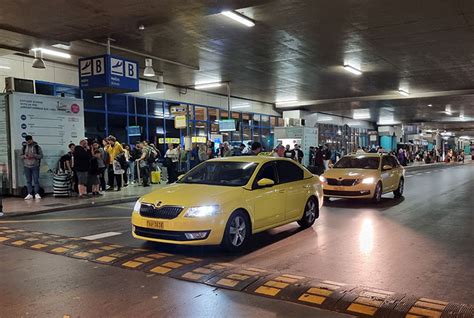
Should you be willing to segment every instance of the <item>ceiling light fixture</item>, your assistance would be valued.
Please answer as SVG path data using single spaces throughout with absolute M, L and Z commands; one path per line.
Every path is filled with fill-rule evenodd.
M 407 91 L 400 89 L 399 88 L 398 93 L 404 96 L 409 96 L 410 95 Z
M 42 51 L 39 51 L 40 55 L 38 58 L 38 51 L 34 51 L 34 59 L 32 63 L 32 67 L 34 68 L 41 69 L 45 69 L 46 67 L 46 66 L 42 57 Z
M 217 83 L 212 83 L 198 84 L 193 87 L 198 90 L 213 88 L 216 88 L 221 86 L 224 84 L 221 82 L 215 82 Z
M 70 44 L 56 43 L 58 44 L 53 44 L 52 47 L 53 47 L 64 50 L 70 50 L 71 46 Z
M 221 14 L 227 17 L 244 25 L 248 27 L 253 27 L 255 24 L 252 20 L 245 16 L 241 14 L 234 11 L 225 11 L 221 12 Z
M 151 77 L 155 76 L 155 72 L 152 66 L 152 59 L 150 58 L 146 58 L 145 61 L 145 68 L 143 74 L 146 77 Z
M 67 53 L 57 51 L 44 48 L 32 48 L 31 50 L 34 52 L 40 51 L 43 55 L 44 54 L 52 56 L 57 57 L 68 59 L 72 58 L 71 57 L 71 55 Z
M 165 90 L 164 80 L 163 73 L 158 73 L 157 77 L 157 81 L 156 90 L 160 92 L 164 92 Z
M 93 97 L 94 99 L 98 99 L 102 98 L 102 95 L 100 94 L 95 95 Z
M 238 109 L 249 108 L 252 106 L 248 105 L 244 105 L 246 106 L 233 106 L 232 109 Z
M 362 75 L 362 71 L 358 69 L 356 69 L 356 68 L 349 65 L 344 65 L 344 69 L 349 72 L 356 75 Z
M 8 66 L 4 66 L 0 65 L 0 69 L 4 69 L 8 70 L 12 68 Z
M 141 32 L 142 31 L 145 30 L 145 26 L 142 24 L 140 24 L 138 28 Z
M 157 91 L 152 91 L 144 93 L 143 95 L 150 95 L 164 93 L 164 91 L 160 91 L 156 90 Z
M 429 107 L 430 107 L 434 106 L 431 104 L 426 105 Z

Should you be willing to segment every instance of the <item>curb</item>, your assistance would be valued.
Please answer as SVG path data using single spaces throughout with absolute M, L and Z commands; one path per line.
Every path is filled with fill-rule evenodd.
M 111 200 L 97 201 L 91 201 L 73 205 L 69 206 L 64 206 L 43 210 L 37 211 L 14 212 L 10 213 L 6 212 L 0 219 L 14 218 L 15 217 L 36 215 L 49 213 L 56 212 L 60 212 L 79 209 L 91 207 L 96 207 L 105 206 L 113 204 L 117 204 L 133 202 L 138 200 L 139 196 L 135 196 L 131 197 L 124 198 Z

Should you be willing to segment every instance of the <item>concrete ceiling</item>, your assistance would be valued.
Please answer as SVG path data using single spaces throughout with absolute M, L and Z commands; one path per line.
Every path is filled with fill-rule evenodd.
M 186 64 L 192 68 L 154 61 L 155 70 L 164 71 L 165 82 L 183 86 L 204 82 L 231 81 L 232 95 L 276 104 L 283 101 L 308 101 L 303 107 L 310 110 L 327 112 L 352 117 L 355 109 L 368 109 L 374 122 L 391 116 L 396 121 L 451 122 L 463 112 L 464 118 L 458 121 L 461 126 L 474 120 L 474 85 L 474 0 L 409 0 L 387 1 L 351 0 L 314 1 L 310 0 L 178 1 L 87 0 L 65 1 L 11 1 L 1 0 L 0 23 L 0 47 L 27 49 L 35 45 L 46 45 L 58 42 L 72 42 L 71 53 L 79 57 L 102 53 L 105 49 L 81 40 L 90 39 L 103 42 L 109 36 L 115 39 L 114 45 Z M 219 14 L 223 10 L 239 10 L 256 21 L 255 27 L 247 28 Z M 343 64 L 349 64 L 363 71 L 361 76 L 352 75 L 343 69 Z M 410 98 L 399 100 L 397 92 L 400 88 L 410 92 Z M 121 52 L 116 53 L 134 58 L 144 65 L 143 57 Z M 452 106 L 452 116 L 444 113 L 447 104 Z M 143 32 L 137 29 L 140 24 L 147 26 Z M 436 96 L 441 90 L 445 96 Z

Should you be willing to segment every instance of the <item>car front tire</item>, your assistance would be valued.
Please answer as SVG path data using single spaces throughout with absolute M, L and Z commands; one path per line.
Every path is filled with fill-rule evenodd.
M 243 250 L 250 238 L 251 234 L 251 229 L 250 222 L 246 213 L 242 212 L 244 211 L 237 210 L 229 217 L 224 234 L 221 246 L 226 250 L 230 252 L 239 252 Z
M 319 207 L 318 202 L 314 197 L 310 197 L 305 205 L 305 209 L 302 218 L 298 221 L 296 222 L 303 228 L 308 228 L 312 226 L 317 218 L 319 217 Z
M 399 182 L 398 188 L 394 191 L 393 191 L 395 198 L 401 198 L 403 196 L 404 188 L 404 180 L 402 177 Z
M 379 203 L 381 202 L 382 192 L 383 192 L 382 183 L 379 181 L 376 185 L 375 189 L 374 190 L 374 194 L 372 200 L 373 203 Z

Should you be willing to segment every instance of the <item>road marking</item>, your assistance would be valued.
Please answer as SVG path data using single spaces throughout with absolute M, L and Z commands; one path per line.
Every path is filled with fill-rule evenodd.
M 407 178 L 413 177 L 413 175 L 406 175 Z
M 95 240 L 104 238 L 119 235 L 123 234 L 119 232 L 104 232 L 106 233 L 101 233 L 93 235 L 81 237 L 82 239 L 89 240 Z
M 423 172 L 426 174 L 430 174 L 432 172 L 430 171 L 426 172 Z
M 22 223 L 43 222 L 57 222 L 78 221 L 85 221 L 106 220 L 111 220 L 126 219 L 130 219 L 132 218 L 128 216 L 126 217 L 101 217 L 81 218 L 74 218 L 54 219 L 46 219 L 26 220 L 21 220 L 13 221 L 15 220 L 4 221 L 0 221 L 0 224 L 17 223 Z

